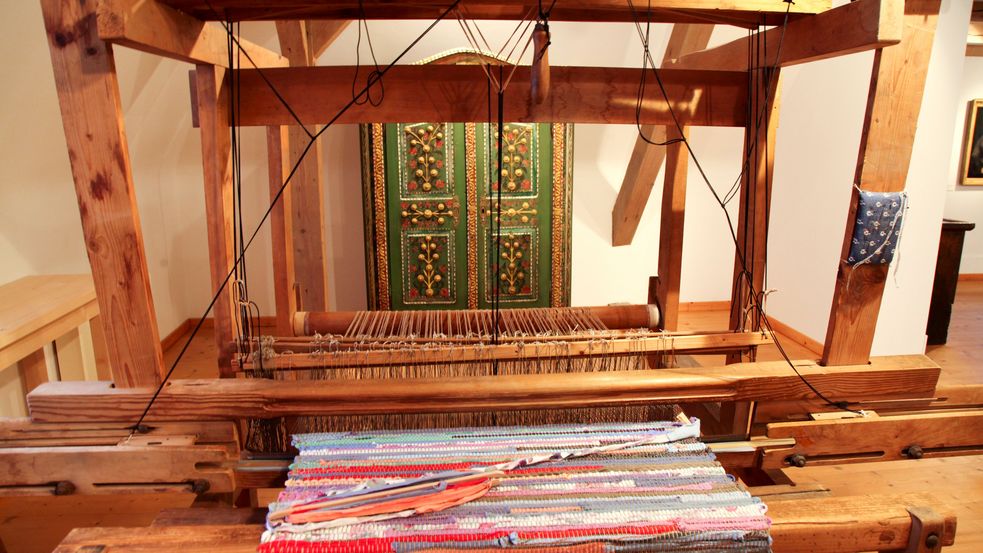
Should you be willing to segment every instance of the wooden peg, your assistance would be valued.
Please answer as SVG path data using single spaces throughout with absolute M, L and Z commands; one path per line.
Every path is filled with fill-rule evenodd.
M 541 104 L 549 94 L 550 84 L 550 72 L 548 60 L 548 49 L 550 37 L 546 25 L 542 23 L 537 23 L 534 29 L 532 37 L 534 50 L 531 77 L 531 99 L 534 104 Z

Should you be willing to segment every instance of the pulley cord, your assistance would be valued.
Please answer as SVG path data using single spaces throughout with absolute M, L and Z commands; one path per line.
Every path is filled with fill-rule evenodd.
M 313 134 L 304 127 L 311 139 L 303 150 L 274 196 L 271 202 L 253 231 L 237 253 L 232 267 L 225 276 L 189 335 L 175 359 L 148 402 L 135 424 L 130 427 L 131 435 L 135 432 L 146 432 L 150 430 L 143 423 L 154 404 L 171 377 L 213 308 L 230 281 L 259 232 L 282 197 L 284 192 L 316 141 L 357 102 L 354 98 L 344 105 L 320 130 Z M 457 7 L 461 0 L 455 0 L 419 35 L 387 65 L 378 72 L 378 78 L 367 83 L 358 95 L 368 94 L 369 89 L 377 82 L 381 82 L 382 78 L 397 64 L 441 21 Z M 234 36 L 231 27 L 223 22 L 223 26 L 237 48 L 251 63 L 269 87 L 295 120 L 303 127 L 303 125 L 288 104 Z

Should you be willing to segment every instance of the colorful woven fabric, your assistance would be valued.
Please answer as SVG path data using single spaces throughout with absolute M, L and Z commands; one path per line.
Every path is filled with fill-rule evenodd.
M 319 510 L 311 522 L 304 516 L 270 518 L 260 552 L 399 552 L 517 549 L 591 551 L 769 551 L 768 521 L 763 504 L 736 486 L 705 445 L 698 441 L 699 423 L 695 419 L 688 424 L 678 422 L 443 429 L 419 431 L 311 434 L 294 436 L 294 444 L 300 452 L 291 469 L 285 490 L 270 508 L 272 514 L 300 506 L 342 502 L 343 508 L 329 514 Z M 386 494 L 385 505 L 364 499 Z

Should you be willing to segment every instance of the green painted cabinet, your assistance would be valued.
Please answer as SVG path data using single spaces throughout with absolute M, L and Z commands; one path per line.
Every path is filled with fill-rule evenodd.
M 560 306 L 569 305 L 570 229 L 572 167 L 572 126 L 560 124 L 504 123 L 502 161 L 499 167 L 497 126 L 479 123 L 419 123 L 363 125 L 361 131 L 367 273 L 370 309 L 463 309 L 490 308 L 497 293 L 503 308 Z

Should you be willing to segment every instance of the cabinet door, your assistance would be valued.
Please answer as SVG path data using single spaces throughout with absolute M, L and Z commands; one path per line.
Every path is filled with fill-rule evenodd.
M 568 305 L 569 299 L 570 205 L 572 126 L 522 123 L 505 123 L 501 168 L 498 162 L 496 125 L 422 122 L 362 126 L 363 187 L 369 307 L 379 309 L 469 309 L 490 307 L 497 293 L 503 307 L 536 307 Z

